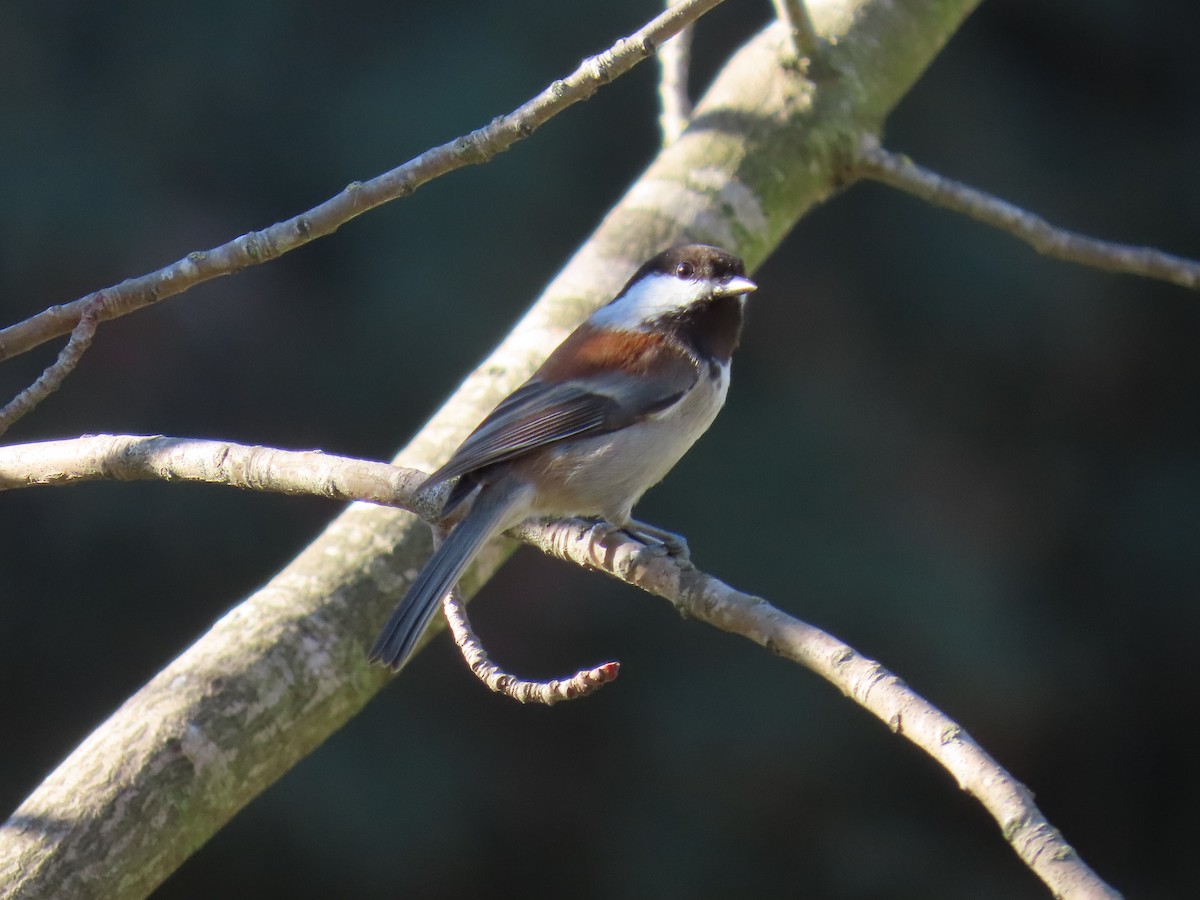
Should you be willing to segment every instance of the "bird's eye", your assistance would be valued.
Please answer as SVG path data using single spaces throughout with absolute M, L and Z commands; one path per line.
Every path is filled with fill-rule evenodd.
M 680 262 L 675 269 L 675 274 L 677 278 L 687 279 L 692 277 L 694 273 L 694 268 L 692 264 L 688 262 Z

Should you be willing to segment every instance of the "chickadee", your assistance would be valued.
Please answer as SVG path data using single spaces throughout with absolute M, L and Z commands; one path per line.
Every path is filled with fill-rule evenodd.
M 739 258 L 714 247 L 696 244 L 672 248 L 646 261 L 611 302 L 597 310 L 557 348 L 527 382 L 502 401 L 421 488 L 422 492 L 457 477 L 441 514 L 444 519 L 469 500 L 469 509 L 422 569 L 371 648 L 368 658 L 397 670 L 405 664 L 443 599 L 490 538 L 532 517 L 598 517 L 650 547 L 677 554 L 687 550 L 682 538 L 632 519 L 631 509 L 647 489 L 659 482 L 710 425 L 726 400 L 732 354 L 739 342 L 746 295 L 756 289 Z

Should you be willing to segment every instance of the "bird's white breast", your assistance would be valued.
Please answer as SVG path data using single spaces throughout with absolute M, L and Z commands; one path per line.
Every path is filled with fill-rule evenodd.
M 539 484 L 555 486 L 541 491 L 534 503 L 537 516 L 601 516 L 618 526 L 628 519 L 631 508 L 646 490 L 662 479 L 712 423 L 724 403 L 729 385 L 730 365 L 726 363 L 704 368 L 697 383 L 673 405 L 637 423 L 610 434 L 568 441 L 551 453 L 547 461 L 548 478 L 539 479 Z

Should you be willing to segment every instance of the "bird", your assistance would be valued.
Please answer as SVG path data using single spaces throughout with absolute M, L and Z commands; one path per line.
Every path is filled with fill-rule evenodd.
M 642 264 L 612 301 L 597 309 L 553 351 L 531 377 L 497 406 L 418 490 L 424 494 L 457 477 L 440 512 L 441 523 L 462 515 L 416 577 L 368 652 L 368 659 L 399 671 L 408 661 L 444 597 L 491 538 L 530 518 L 578 517 L 595 519 L 604 536 L 623 530 L 653 552 L 687 556 L 687 544 L 680 535 L 632 519 L 632 509 L 644 492 L 662 479 L 712 423 L 725 401 L 729 385 L 731 358 L 740 341 L 746 297 L 758 287 L 746 275 L 743 260 L 724 250 L 701 243 L 668 248 Z

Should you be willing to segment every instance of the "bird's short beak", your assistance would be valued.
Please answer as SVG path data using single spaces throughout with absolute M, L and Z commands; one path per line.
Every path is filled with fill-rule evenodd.
M 719 285 L 715 292 L 715 296 L 735 296 L 752 292 L 757 289 L 757 285 L 752 281 L 747 278 L 740 276 L 733 276 L 730 280 Z

